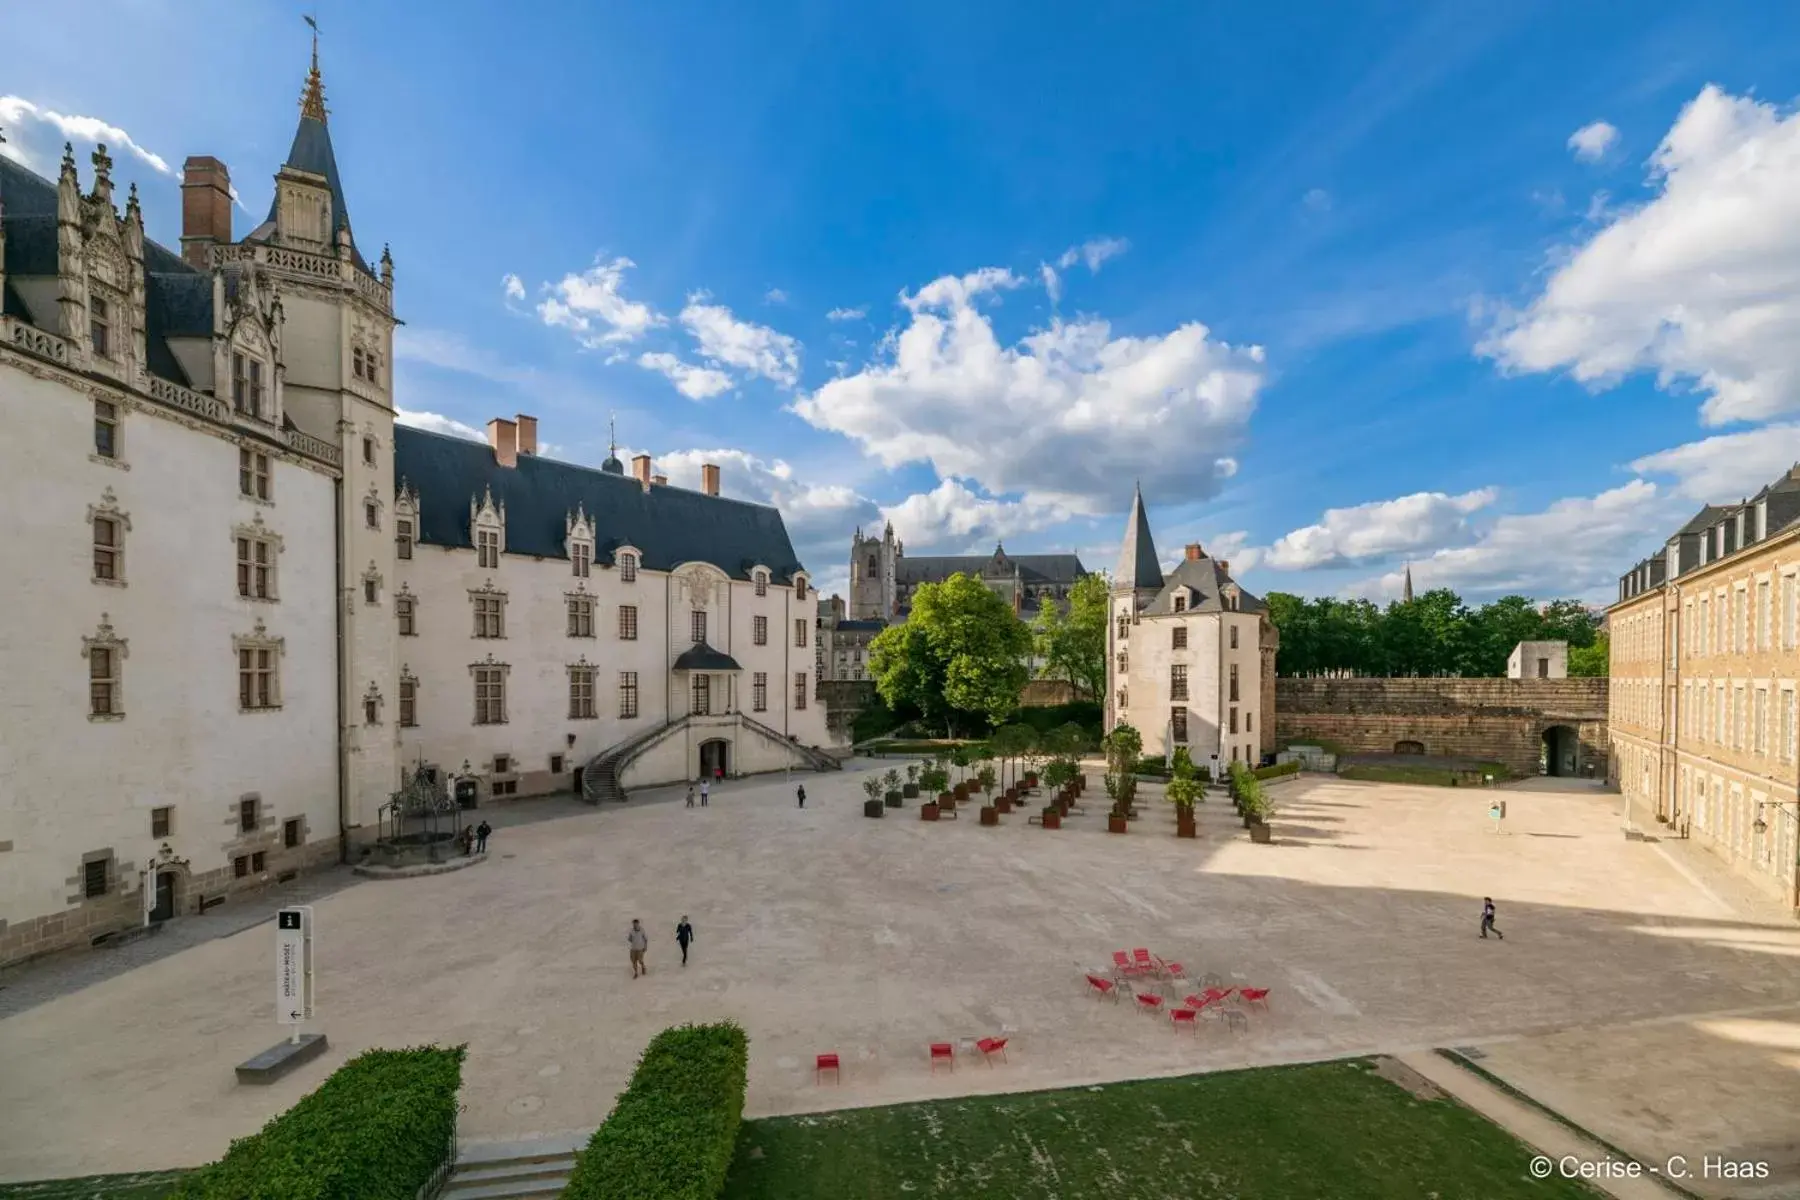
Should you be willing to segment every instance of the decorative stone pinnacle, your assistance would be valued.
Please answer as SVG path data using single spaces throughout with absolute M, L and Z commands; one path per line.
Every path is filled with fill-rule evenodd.
M 109 182 L 110 172 L 114 162 L 107 153 L 105 144 L 97 144 L 91 158 L 96 174 L 96 184 L 105 181 Z
M 324 124 L 327 120 L 327 111 L 324 100 L 322 78 L 319 66 L 318 45 L 318 28 L 315 19 L 309 16 L 304 18 L 312 29 L 312 43 L 311 64 L 301 100 L 301 115 L 303 119 L 310 118 Z

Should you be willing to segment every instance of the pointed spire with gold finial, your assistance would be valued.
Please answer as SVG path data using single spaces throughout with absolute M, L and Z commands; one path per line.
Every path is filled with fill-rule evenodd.
M 324 101 L 322 79 L 319 66 L 318 39 L 318 27 L 315 18 L 309 15 L 303 18 L 312 31 L 311 65 L 301 100 L 301 118 L 310 118 L 325 124 L 327 118 L 327 112 Z

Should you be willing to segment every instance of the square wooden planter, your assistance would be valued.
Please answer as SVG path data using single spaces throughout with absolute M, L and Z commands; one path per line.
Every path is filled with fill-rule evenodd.
M 921 820 L 934 822 L 939 820 L 939 805 L 934 802 L 926 802 L 920 806 Z
M 1047 830 L 1053 830 L 1060 829 L 1063 814 L 1057 807 L 1049 807 L 1044 810 L 1041 820 L 1042 827 Z
M 994 806 L 1000 814 L 1010 814 L 1013 810 L 1013 797 L 1007 795 L 1003 795 L 996 799 Z
M 989 805 L 980 808 L 979 823 L 984 826 L 997 826 L 999 822 L 999 811 L 995 806 Z

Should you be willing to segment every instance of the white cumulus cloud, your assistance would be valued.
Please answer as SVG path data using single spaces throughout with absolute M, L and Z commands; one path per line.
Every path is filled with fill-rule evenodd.
M 858 525 L 875 521 L 879 511 L 875 503 L 845 485 L 802 482 L 793 466 L 780 458 L 766 459 L 739 449 L 687 449 L 663 455 L 655 469 L 667 475 L 673 485 L 699 489 L 702 464 L 711 463 L 721 467 L 721 495 L 778 507 L 801 562 L 815 573 L 815 584 L 822 589 L 833 571 L 848 561 L 850 532 Z
M 398 424 L 433 432 L 485 443 L 488 439 L 485 432 L 449 417 L 432 412 L 397 409 L 395 419 Z
M 1677 495 L 1707 503 L 1722 503 L 1747 497 L 1800 461 L 1800 423 L 1780 423 L 1741 432 L 1714 436 L 1641 457 L 1630 463 L 1631 469 L 1641 475 L 1674 475 Z
M 1434 549 L 1473 538 L 1468 517 L 1495 502 L 1497 491 L 1485 488 L 1454 496 L 1439 492 L 1422 492 L 1402 497 L 1325 511 L 1319 523 L 1292 530 L 1268 548 L 1264 561 L 1279 570 L 1303 570 L 1374 561 L 1405 552 Z
M 1130 245 L 1127 238 L 1104 237 L 1090 240 L 1066 250 L 1057 260 L 1057 265 L 1065 270 L 1079 263 L 1085 263 L 1090 273 L 1097 273 L 1104 262 L 1127 251 Z
M 841 307 L 830 310 L 826 315 L 828 321 L 839 322 L 861 320 L 865 318 L 867 314 L 866 305 L 857 307 Z
M 518 275 L 510 273 L 503 276 L 502 282 L 504 294 L 508 300 L 523 301 L 526 296 L 526 290 L 522 281 Z
M 625 272 L 636 265 L 631 259 L 621 256 L 597 263 L 584 272 L 568 274 L 550 287 L 551 294 L 536 307 L 545 324 L 571 330 L 584 345 L 594 348 L 636 341 L 649 330 L 666 324 L 666 319 L 645 303 L 627 299 L 623 293 Z
M 789 298 L 788 294 L 781 288 L 770 288 L 765 292 L 764 301 L 769 304 L 786 304 Z
M 672 353 L 658 352 L 641 354 L 637 360 L 639 367 L 657 371 L 667 377 L 681 394 L 695 400 L 702 400 L 729 390 L 733 385 L 731 377 L 718 369 L 687 363 Z
M 737 318 L 727 306 L 711 303 L 706 293 L 694 293 L 680 313 L 680 321 L 694 340 L 702 356 L 718 367 L 731 367 L 791 387 L 798 379 L 800 346 L 797 340 L 768 327 Z
M 1766 420 L 1800 408 L 1800 227 L 1800 114 L 1708 86 L 1683 110 L 1650 160 L 1655 197 L 1635 208 L 1606 211 L 1607 222 L 1584 242 L 1561 253 L 1543 291 L 1522 310 L 1504 312 L 1479 349 L 1513 371 L 1538 372 L 1565 369 L 1592 387 L 1603 388 L 1636 371 L 1653 371 L 1664 389 L 1692 388 L 1705 396 L 1700 412 L 1706 424 Z
M 65 139 L 72 142 L 104 144 L 111 150 L 124 150 L 160 174 L 172 177 L 175 173 L 166 160 L 137 143 L 126 131 L 99 118 L 64 114 L 45 108 L 16 95 L 0 96 L 0 127 L 8 131 L 10 136 L 17 136 L 21 127 L 39 123 L 53 128 Z M 36 170 L 34 162 L 21 150 L 10 155 Z M 13 143 L 0 144 L 0 148 L 12 148 Z
M 1597 120 L 1578 129 L 1568 138 L 1567 145 L 1578 160 L 1585 162 L 1598 162 L 1616 144 L 1619 137 L 1618 129 L 1604 120 Z
M 991 548 L 991 543 L 1009 536 L 1043 529 L 1067 519 L 1069 513 L 1057 505 L 983 497 L 958 480 L 944 479 L 931 491 L 913 494 L 896 504 L 882 507 L 882 515 L 893 524 L 897 536 L 915 549 L 942 548 L 949 552 L 974 552 Z
M 1036 505 L 1056 505 L 1080 516 L 1118 511 L 1134 478 L 1142 478 L 1147 494 L 1200 498 L 1212 493 L 1228 468 L 1220 465 L 1242 438 L 1265 378 L 1263 350 L 1220 343 L 1197 321 L 1153 337 L 1115 336 L 1106 320 L 1057 321 L 1013 344 L 1002 344 L 977 300 L 1025 282 L 1005 268 L 989 268 L 961 276 L 945 276 L 899 298 L 910 318 L 861 370 L 826 383 L 795 402 L 794 410 L 815 427 L 844 434 L 890 469 L 909 462 L 929 462 L 941 478 L 971 480 L 991 495 L 1017 495 Z

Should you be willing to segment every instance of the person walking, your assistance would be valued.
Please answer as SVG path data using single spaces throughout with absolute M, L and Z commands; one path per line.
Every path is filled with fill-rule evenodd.
M 797 787 L 797 806 L 804 810 L 806 799 L 806 793 L 803 784 Z
M 633 979 L 637 978 L 640 974 L 648 974 L 644 959 L 648 943 L 647 935 L 641 926 L 640 920 L 633 918 L 627 937 Z
M 708 777 L 702 779 L 700 787 L 700 803 L 702 807 L 708 806 L 711 783 L 711 779 Z
M 473 826 L 465 826 L 458 836 L 458 842 L 463 856 L 469 856 L 472 851 L 475 835 Z
M 681 963 L 685 966 L 687 962 L 689 947 L 695 936 L 693 928 L 689 922 L 688 918 L 684 913 L 676 929 L 676 937 L 681 950 Z
M 1503 940 L 1504 936 L 1495 925 L 1496 908 L 1491 897 L 1484 897 L 1481 921 L 1481 938 L 1486 939 L 1491 931 L 1497 939 Z
M 477 841 L 476 846 L 477 853 L 485 853 L 487 848 L 487 842 L 493 830 L 489 822 L 485 818 L 475 831 Z
M 691 780 L 687 786 L 685 807 L 690 808 L 695 807 L 695 787 Z

